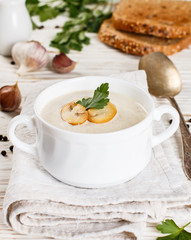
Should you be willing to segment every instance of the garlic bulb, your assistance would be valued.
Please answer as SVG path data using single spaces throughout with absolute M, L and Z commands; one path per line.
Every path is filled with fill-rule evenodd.
M 56 72 L 61 73 L 68 73 L 72 71 L 75 67 L 77 63 L 73 61 L 63 53 L 62 53 L 58 55 L 57 55 L 53 58 L 52 65 L 53 68 Z
M 18 83 L 16 81 L 16 84 L 12 85 L 7 85 L 0 88 L 0 110 L 10 112 L 14 111 L 20 106 L 21 100 L 22 99 L 20 91 L 18 87 Z
M 16 72 L 20 75 L 25 74 L 23 73 L 34 71 L 39 69 L 47 65 L 49 58 L 48 54 L 46 50 L 39 42 L 35 41 L 31 41 L 27 42 L 18 42 L 13 46 L 12 51 L 12 57 L 15 62 L 19 67 L 18 71 Z

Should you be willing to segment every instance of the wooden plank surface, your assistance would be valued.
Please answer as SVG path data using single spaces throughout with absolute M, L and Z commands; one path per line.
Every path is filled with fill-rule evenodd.
M 91 39 L 91 43 L 89 46 L 85 46 L 82 52 L 76 52 L 72 51 L 69 55 L 72 59 L 78 62 L 77 66 L 73 72 L 63 75 L 52 72 L 50 65 L 42 70 L 24 76 L 19 79 L 19 87 L 21 90 L 24 102 L 32 86 L 35 86 L 36 82 L 54 79 L 65 79 L 82 76 L 93 75 L 100 75 L 107 76 L 127 71 L 132 71 L 137 70 L 140 57 L 129 55 L 107 46 L 98 41 L 96 34 L 90 34 Z M 12 230 L 4 224 L 3 216 L 2 212 L 3 200 L 9 179 L 11 171 L 12 164 L 11 160 L 12 154 L 9 148 L 12 144 L 9 142 L 0 142 L 0 152 L 5 149 L 7 152 L 7 157 L 0 156 L 0 240 L 11 239 L 39 239 L 49 239 L 47 238 L 37 237 L 20 235 Z M 178 69 L 182 78 L 183 86 L 181 93 L 176 98 L 187 120 L 191 119 L 191 45 L 190 47 L 170 57 Z M 49 48 L 49 43 L 52 38 L 59 29 L 53 28 L 57 25 L 62 25 L 64 20 L 61 16 L 55 20 L 46 22 L 44 29 L 34 31 L 30 39 L 38 40 L 43 43 L 45 47 L 49 50 L 51 59 L 57 51 L 54 49 Z M 18 78 L 16 72 L 17 67 L 10 64 L 12 58 L 6 58 L 0 55 L 0 87 L 9 84 L 13 84 Z M 0 112 L 0 134 L 7 135 L 7 127 L 11 119 L 19 113 L 19 109 L 17 112 L 8 114 L 9 113 Z M 156 230 L 154 224 L 148 225 L 144 234 L 143 240 L 154 240 L 159 234 Z M 180 219 L 179 224 L 186 224 L 190 219 Z M 162 102 L 168 103 L 167 100 L 162 100 Z M 191 226 L 186 229 L 191 231 Z

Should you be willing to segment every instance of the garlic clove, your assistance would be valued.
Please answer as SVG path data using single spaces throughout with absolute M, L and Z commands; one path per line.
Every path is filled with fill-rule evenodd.
M 71 60 L 66 54 L 62 53 L 58 55 L 57 55 L 53 58 L 52 65 L 53 68 L 56 72 L 61 73 L 68 73 L 72 71 L 75 67 L 77 63 L 77 62 Z
M 47 65 L 48 61 L 49 61 L 49 57 L 48 53 L 44 47 L 37 41 L 29 41 L 27 42 L 18 42 L 13 46 L 12 51 L 12 57 L 15 62 L 19 67 L 18 71 L 16 72 L 20 75 L 21 75 L 25 73 L 34 71 L 38 70 Z
M 18 83 L 16 81 L 16 84 L 12 85 L 7 85 L 0 88 L 0 110 L 4 111 L 9 112 L 15 111 L 20 105 L 21 103 L 21 99 L 22 99 L 20 91 L 18 87 Z

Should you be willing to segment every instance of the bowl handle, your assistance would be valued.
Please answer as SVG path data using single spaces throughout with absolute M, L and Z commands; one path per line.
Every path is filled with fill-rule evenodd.
M 164 141 L 170 137 L 175 133 L 178 128 L 179 124 L 180 121 L 178 112 L 172 107 L 168 105 L 162 105 L 155 109 L 153 115 L 153 120 L 159 121 L 161 118 L 163 114 L 170 114 L 172 119 L 172 122 L 168 128 L 161 133 L 157 135 L 152 137 L 152 147 L 154 147 Z
M 35 125 L 34 117 L 29 117 L 25 115 L 21 115 L 14 117 L 11 121 L 8 127 L 8 134 L 9 138 L 13 144 L 15 146 L 23 151 L 36 156 L 37 154 L 37 150 L 36 143 L 32 144 L 28 144 L 20 140 L 15 134 L 15 130 L 18 125 L 22 124 L 26 125 L 29 129 L 30 130 L 31 130 L 37 127 Z

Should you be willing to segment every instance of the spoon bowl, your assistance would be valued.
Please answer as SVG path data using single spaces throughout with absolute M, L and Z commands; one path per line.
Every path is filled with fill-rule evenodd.
M 142 57 L 139 63 L 139 69 L 142 69 L 146 71 L 149 90 L 150 94 L 151 94 L 157 97 L 167 97 L 171 96 L 172 97 L 176 95 L 180 92 L 182 88 L 182 84 L 181 80 L 180 75 L 175 66 L 172 62 L 167 56 L 160 52 L 156 52 L 149 54 Z

